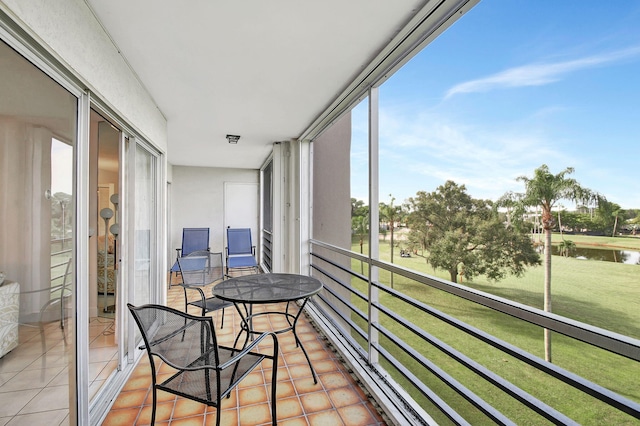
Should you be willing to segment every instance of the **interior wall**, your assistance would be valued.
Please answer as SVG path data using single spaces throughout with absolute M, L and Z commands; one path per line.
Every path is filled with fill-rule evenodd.
M 25 25 L 25 29 L 44 42 L 55 54 L 84 80 L 90 90 L 100 95 L 145 136 L 161 150 L 167 152 L 167 129 L 166 120 L 149 95 L 125 62 L 84 1 L 80 0 L 51 0 L 45 1 L 1 0 L 0 7 Z
M 173 255 L 175 259 L 175 248 L 180 248 L 182 240 L 182 229 L 193 227 L 210 227 L 210 247 L 212 252 L 224 252 L 224 182 L 245 183 L 259 183 L 259 171 L 250 169 L 209 168 L 198 167 L 172 166 L 171 193 L 171 213 L 170 246 L 173 251 Z

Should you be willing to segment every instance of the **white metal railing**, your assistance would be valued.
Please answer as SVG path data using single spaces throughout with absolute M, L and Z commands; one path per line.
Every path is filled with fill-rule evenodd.
M 335 343 L 343 346 L 342 350 L 354 352 L 353 361 L 377 375 L 374 381 L 385 382 L 401 406 L 395 408 L 397 412 L 414 411 L 415 423 L 430 424 L 429 420 L 419 421 L 424 417 L 420 410 L 439 411 L 441 417 L 454 424 L 470 424 L 450 401 L 464 401 L 479 416 L 498 424 L 515 424 L 511 419 L 492 404 L 493 395 L 472 391 L 469 380 L 460 381 L 434 360 L 441 359 L 456 363 L 510 398 L 510 405 L 518 405 L 522 411 L 531 411 L 539 418 L 555 424 L 574 424 L 578 423 L 555 408 L 550 400 L 564 397 L 559 395 L 534 396 L 531 390 L 527 391 L 505 379 L 469 354 L 452 347 L 426 331 L 424 324 L 415 324 L 415 318 L 404 318 L 395 311 L 393 303 L 411 307 L 422 318 L 438 321 L 467 336 L 470 341 L 479 342 L 522 365 L 523 369 L 560 382 L 586 395 L 627 419 L 640 419 L 640 404 L 620 394 L 549 362 L 435 308 L 395 290 L 380 282 L 374 282 L 366 275 L 351 267 L 352 260 L 365 263 L 367 269 L 378 268 L 408 279 L 427 288 L 448 293 L 483 309 L 488 308 L 508 315 L 508 321 L 529 323 L 561 334 L 604 350 L 619 357 L 620 368 L 629 368 L 629 375 L 640 370 L 640 341 L 635 339 L 511 301 L 358 254 L 314 239 L 311 244 L 313 275 L 324 281 L 325 289 L 316 300 L 315 308 L 323 317 L 321 321 L 341 335 Z M 369 296 L 375 288 L 380 294 L 378 301 L 371 301 Z M 384 319 L 371 321 L 374 310 Z M 444 359 L 433 355 L 433 351 L 444 355 Z M 370 362 L 378 357 L 382 358 L 380 362 Z M 422 379 L 429 375 L 429 384 Z M 458 396 L 452 398 L 450 390 Z

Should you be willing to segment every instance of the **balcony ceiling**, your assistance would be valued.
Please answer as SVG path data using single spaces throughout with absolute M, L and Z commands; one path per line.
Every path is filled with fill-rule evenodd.
M 167 119 L 168 125 L 168 161 L 175 165 L 242 168 L 259 168 L 270 152 L 272 143 L 297 138 L 428 0 L 335 0 L 313 1 L 289 0 L 192 0 L 187 2 L 159 0 L 85 0 L 93 11 Z M 238 145 L 228 145 L 225 134 L 241 135 Z

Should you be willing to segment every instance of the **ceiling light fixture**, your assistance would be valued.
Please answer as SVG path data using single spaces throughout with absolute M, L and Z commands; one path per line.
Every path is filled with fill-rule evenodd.
M 240 137 L 239 135 L 233 135 L 227 134 L 226 136 L 226 140 L 227 138 L 229 144 L 237 144 Z

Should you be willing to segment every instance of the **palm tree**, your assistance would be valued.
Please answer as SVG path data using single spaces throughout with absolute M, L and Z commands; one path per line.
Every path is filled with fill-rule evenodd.
M 559 200 L 581 201 L 586 202 L 595 198 L 593 192 L 580 186 L 576 180 L 566 176 L 575 171 L 571 166 L 555 175 L 550 172 L 548 166 L 544 164 L 534 171 L 534 177 L 521 176 L 516 179 L 525 183 L 525 193 L 520 197 L 525 206 L 539 206 L 542 211 L 542 224 L 545 236 L 544 249 L 544 308 L 545 312 L 551 312 L 551 238 L 554 221 L 552 209 Z M 551 363 L 551 331 L 545 328 L 544 333 L 545 359 Z
M 621 209 L 619 205 L 615 204 L 614 203 L 615 208 L 612 214 L 615 218 L 613 228 L 612 237 L 615 237 L 619 220 L 619 216 L 623 214 L 624 214 L 624 210 Z
M 394 234 L 395 224 L 401 221 L 402 215 L 402 207 L 393 205 L 395 198 L 390 194 L 391 199 L 389 204 L 381 203 L 380 202 L 379 211 L 380 220 L 387 222 L 388 226 L 389 226 L 391 251 L 390 256 L 390 263 L 393 263 L 394 251 Z M 390 283 L 392 289 L 393 287 L 393 273 L 391 273 L 391 278 Z
M 576 247 L 576 244 L 571 240 L 564 240 L 558 245 L 560 255 L 566 256 L 567 258 Z

